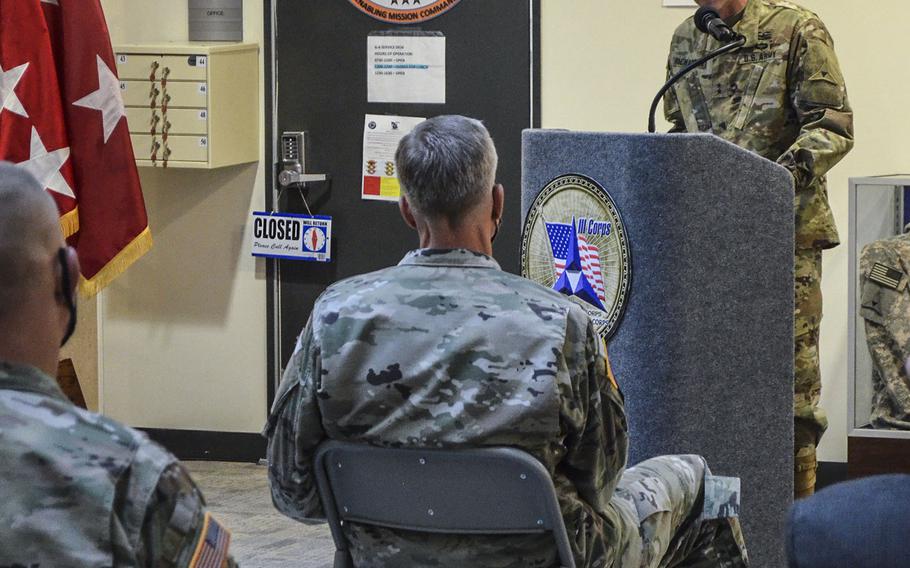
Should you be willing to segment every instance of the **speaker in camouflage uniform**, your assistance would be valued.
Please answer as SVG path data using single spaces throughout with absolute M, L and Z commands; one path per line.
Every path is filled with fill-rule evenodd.
M 690 75 L 665 94 L 665 116 L 672 124 L 671 132 L 709 132 L 786 167 L 793 175 L 795 187 L 795 369 L 794 392 L 795 434 L 795 492 L 797 497 L 814 493 L 817 445 L 828 424 L 819 402 L 821 387 L 818 350 L 819 327 L 822 315 L 821 282 L 821 250 L 839 245 L 839 238 L 827 197 L 826 173 L 853 147 L 853 116 L 830 34 L 817 15 L 795 4 L 781 0 L 697 0 L 699 4 L 713 6 L 747 41 L 741 49 L 722 56 Z M 668 63 L 668 76 L 720 46 L 718 41 L 697 30 L 691 17 L 678 27 L 672 39 Z

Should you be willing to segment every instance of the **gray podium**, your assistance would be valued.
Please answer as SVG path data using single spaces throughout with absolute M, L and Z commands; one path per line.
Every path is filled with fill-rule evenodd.
M 783 567 L 785 516 L 792 501 L 793 377 L 793 189 L 790 175 L 781 167 L 711 135 L 647 135 L 528 130 L 523 133 L 522 220 L 527 215 L 538 193 L 553 179 L 563 174 L 583 174 L 600 183 L 613 199 L 623 218 L 631 248 L 632 282 L 626 313 L 609 345 L 611 363 L 625 396 L 631 438 L 630 465 L 659 454 L 694 453 L 704 455 L 715 474 L 742 478 L 742 520 L 753 567 Z

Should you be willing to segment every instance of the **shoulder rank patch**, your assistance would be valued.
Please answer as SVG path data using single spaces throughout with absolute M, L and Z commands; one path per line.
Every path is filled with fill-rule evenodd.
M 221 568 L 227 564 L 229 545 L 231 536 L 229 531 L 218 522 L 210 513 L 206 511 L 203 525 L 195 551 L 189 564 L 189 568 Z
M 820 81 L 832 84 L 832 85 L 839 86 L 838 82 L 827 69 L 821 69 L 814 74 L 808 79 L 811 81 Z
M 898 290 L 903 276 L 903 272 L 883 264 L 879 263 L 875 263 L 870 270 L 869 279 L 873 282 L 893 290 Z

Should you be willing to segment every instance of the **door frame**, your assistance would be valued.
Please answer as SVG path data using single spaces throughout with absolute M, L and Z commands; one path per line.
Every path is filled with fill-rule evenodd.
M 267 79 L 265 83 L 264 108 L 265 132 L 263 163 L 269 165 L 265 169 L 266 207 L 269 211 L 277 204 L 279 193 L 275 185 L 279 165 L 277 153 L 278 118 L 276 81 L 277 77 L 276 40 L 278 2 L 295 0 L 263 0 L 264 16 L 263 42 L 264 56 L 263 77 Z M 266 300 L 267 326 L 266 348 L 267 352 L 267 413 L 271 408 L 282 373 L 282 364 L 280 354 L 281 305 L 280 288 L 280 265 L 277 259 L 266 259 L 267 296 Z M 541 15 L 540 0 L 527 0 L 530 8 L 530 38 L 531 66 L 529 70 L 531 89 L 530 123 L 532 128 L 539 128 L 541 124 L 541 38 Z M 462 0 L 466 2 L 489 0 Z
M 275 188 L 275 181 L 278 164 L 277 147 L 274 135 L 277 130 L 277 91 L 275 87 L 277 78 L 275 54 L 276 40 L 276 7 L 278 0 L 263 0 L 263 7 L 263 76 L 265 80 L 264 89 L 264 150 L 263 163 L 267 165 L 265 169 L 265 203 L 267 211 L 274 210 L 279 195 Z M 275 398 L 276 386 L 281 376 L 281 364 L 279 359 L 280 311 L 279 263 L 277 259 L 265 259 L 267 288 L 266 306 L 267 324 L 266 344 L 267 371 L 266 375 L 267 401 L 267 416 Z

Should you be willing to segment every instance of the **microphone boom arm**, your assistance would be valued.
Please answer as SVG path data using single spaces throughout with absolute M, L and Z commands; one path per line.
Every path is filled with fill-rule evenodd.
M 745 36 L 739 35 L 733 42 L 726 44 L 702 57 L 698 60 L 688 65 L 671 77 L 663 87 L 659 91 L 652 102 L 649 113 L 648 132 L 653 134 L 656 129 L 655 118 L 656 110 L 665 93 L 687 74 L 698 67 L 719 56 L 736 50 L 743 46 L 746 41 Z

